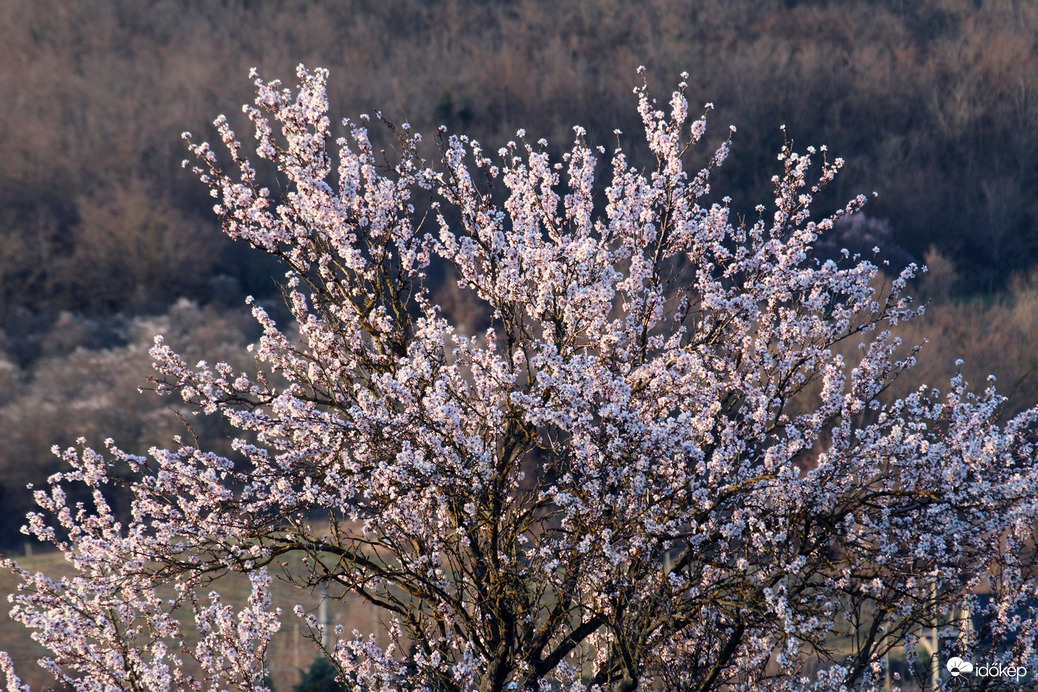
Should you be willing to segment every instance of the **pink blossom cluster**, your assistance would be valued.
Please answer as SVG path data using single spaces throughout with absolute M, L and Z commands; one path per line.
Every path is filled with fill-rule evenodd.
M 683 82 L 664 106 L 641 87 L 635 90 L 653 168 L 636 170 L 623 151 L 590 146 L 582 128 L 560 161 L 522 133 L 494 154 L 466 136 L 439 136 L 440 162 L 428 164 L 420 136 L 401 124 L 393 158 L 373 146 L 366 117 L 342 123 L 348 136 L 332 141 L 324 71 L 299 68 L 295 92 L 254 76 L 258 97 L 245 111 L 255 129 L 255 157 L 277 171 L 276 193 L 224 117 L 216 123 L 230 156 L 227 172 L 209 144 L 190 144 L 227 235 L 281 258 L 291 326 L 252 306 L 264 333 L 254 347 L 255 372 L 184 361 L 158 336 L 153 351 L 161 389 L 238 428 L 232 459 L 182 443 L 137 457 L 115 447 L 60 451 L 72 470 L 53 476 L 26 531 L 62 549 L 76 576 L 55 580 L 23 570 L 13 613 L 52 654 L 41 663 L 76 690 L 263 689 L 266 646 L 283 621 L 267 592 L 270 566 L 303 588 L 327 583 L 380 607 L 390 624 L 380 633 L 332 631 L 297 607 L 297 619 L 353 690 L 879 690 L 888 653 L 913 650 L 920 633 L 938 626 L 948 651 L 980 652 L 1038 669 L 1034 528 L 1038 513 L 1034 409 L 1005 422 L 993 388 L 975 394 L 961 378 L 890 402 L 883 393 L 920 355 L 894 335 L 898 324 L 921 313 L 906 293 L 914 265 L 885 283 L 878 267 L 856 255 L 822 259 L 813 249 L 835 220 L 860 208 L 863 198 L 816 222 L 809 207 L 843 163 L 821 150 L 782 148 L 773 202 L 752 223 L 735 220 L 728 199 L 714 196 L 711 178 L 730 150 L 725 140 L 702 170 L 685 168 L 706 130 L 704 118 L 691 119 Z M 485 329 L 461 334 L 436 304 L 430 276 L 448 274 L 487 311 Z M 252 575 L 253 597 L 238 612 L 205 589 L 228 570 Z M 118 485 L 131 499 L 126 517 L 115 517 L 105 491 Z M 72 482 L 90 488 L 94 502 L 69 506 L 63 488 Z M 6 657 L 9 691 L 22 689 Z

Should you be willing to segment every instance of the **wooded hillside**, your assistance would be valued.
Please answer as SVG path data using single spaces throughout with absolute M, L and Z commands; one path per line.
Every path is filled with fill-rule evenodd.
M 276 301 L 278 268 L 222 238 L 205 188 L 181 168 L 184 130 L 212 140 L 212 118 L 226 112 L 236 130 L 248 129 L 239 105 L 251 100 L 250 67 L 290 83 L 297 63 L 330 68 L 333 113 L 375 113 L 431 134 L 440 123 L 496 148 L 521 128 L 558 151 L 572 140 L 572 125 L 584 124 L 592 142 L 615 147 L 614 129 L 639 131 L 632 90 L 641 64 L 657 93 L 667 93 L 687 69 L 692 102 L 715 104 L 705 139 L 714 145 L 736 124 L 733 152 L 716 185 L 749 217 L 758 202 L 766 202 L 784 137 L 799 146 L 825 144 L 848 164 L 818 211 L 835 208 L 857 193 L 878 192 L 861 218 L 840 228 L 832 244 L 868 253 L 877 244 L 894 267 L 927 260 L 938 270 L 920 291 L 940 306 L 925 333 L 937 329 L 942 363 L 960 355 L 979 371 L 1000 370 L 1002 389 L 1024 401 L 1038 399 L 1033 357 L 1026 345 L 1038 317 L 1032 273 L 1038 254 L 1038 3 L 1033 0 L 648 0 L 644 2 L 524 0 L 372 0 L 309 2 L 298 0 L 7 0 L 0 5 L 0 417 L 8 433 L 0 443 L 0 546 L 21 545 L 14 531 L 29 505 L 23 486 L 53 463 L 48 448 L 87 434 L 94 442 L 114 434 L 125 447 L 149 445 L 178 425 L 163 409 L 170 403 L 133 393 L 147 375 L 148 329 L 177 329 L 199 358 L 251 338 L 239 309 L 246 294 Z

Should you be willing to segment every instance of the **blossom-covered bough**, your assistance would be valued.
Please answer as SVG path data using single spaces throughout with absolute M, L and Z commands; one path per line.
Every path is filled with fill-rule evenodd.
M 382 610 L 385 633 L 333 632 L 298 607 L 296 615 L 353 690 L 804 690 L 877 689 L 888 652 L 913 654 L 918 636 L 939 627 L 944 652 L 1038 669 L 1033 529 L 1038 510 L 1032 411 L 999 424 L 1000 399 L 991 389 L 974 395 L 961 379 L 884 404 L 883 392 L 916 358 L 890 331 L 919 312 L 904 293 L 912 266 L 879 292 L 878 268 L 855 256 L 822 261 L 812 249 L 837 218 L 861 206 L 859 198 L 831 218 L 812 221 L 808 205 L 841 166 L 820 151 L 783 149 L 773 209 L 751 225 L 732 222 L 727 199 L 707 205 L 712 171 L 728 154 L 724 142 L 704 170 L 686 171 L 684 161 L 706 123 L 689 117 L 683 84 L 662 110 L 641 87 L 635 91 L 655 169 L 639 172 L 618 148 L 605 166 L 578 128 L 576 142 L 559 163 L 523 137 L 491 155 L 466 137 L 441 137 L 442 160 L 433 167 L 420 157 L 420 136 L 398 127 L 399 157 L 390 165 L 373 149 L 362 117 L 333 148 L 323 72 L 300 69 L 297 94 L 256 78 L 255 154 L 277 166 L 281 196 L 269 193 L 225 119 L 216 121 L 234 164 L 226 173 L 207 144 L 190 144 L 228 234 L 282 259 L 292 327 L 280 327 L 259 305 L 252 308 L 264 331 L 254 350 L 257 372 L 184 362 L 158 337 L 153 351 L 161 387 L 241 430 L 233 460 L 184 444 L 139 458 L 115 447 L 61 451 L 72 470 L 52 478 L 27 531 L 63 550 L 75 575 L 58 580 L 24 571 L 13 613 L 53 655 L 44 663 L 59 679 L 80 690 L 263 689 L 266 646 L 286 617 L 269 602 L 267 569 L 306 586 L 359 596 Z M 489 328 L 460 334 L 435 305 L 427 273 L 444 267 L 487 309 Z M 228 570 L 250 574 L 254 596 L 237 612 L 204 591 Z M 67 506 L 66 485 L 83 483 L 94 493 L 92 506 Z M 121 522 L 105 499 L 117 484 L 133 499 Z M 10 691 L 21 684 L 4 655 Z

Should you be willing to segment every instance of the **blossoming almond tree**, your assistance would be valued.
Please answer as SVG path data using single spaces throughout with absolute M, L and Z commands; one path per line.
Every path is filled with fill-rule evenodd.
M 191 144 L 228 235 L 281 258 L 292 328 L 281 328 L 259 305 L 252 308 L 263 329 L 253 374 L 182 360 L 158 336 L 153 351 L 162 392 L 175 392 L 206 414 L 222 415 L 241 431 L 233 460 L 184 444 L 142 457 L 109 448 L 60 451 L 72 469 L 51 479 L 26 530 L 63 551 L 74 572 L 63 580 L 23 571 L 13 613 L 53 655 L 42 663 L 75 690 L 263 689 L 265 648 L 286 615 L 270 606 L 268 567 L 299 585 L 367 599 L 385 614 L 384 633 L 331 632 L 299 607 L 296 615 L 351 690 L 874 690 L 887 654 L 938 626 L 946 650 L 1038 668 L 1032 531 L 1038 514 L 1033 432 L 1038 410 L 999 424 L 1000 398 L 991 390 L 972 395 L 962 379 L 885 404 L 881 394 L 917 357 L 890 330 L 918 313 L 904 292 L 912 267 L 877 292 L 877 267 L 856 257 L 822 261 L 812 247 L 860 198 L 829 218 L 812 221 L 808 205 L 841 166 L 820 151 L 781 151 L 773 210 L 751 225 L 733 222 L 727 200 L 707 205 L 712 172 L 729 151 L 723 143 L 706 169 L 686 171 L 685 158 L 704 132 L 705 119 L 690 119 L 683 84 L 664 108 L 636 89 L 654 170 L 636 171 L 619 148 L 604 165 L 578 129 L 573 148 L 558 163 L 521 136 L 493 155 L 465 137 L 441 138 L 442 161 L 434 168 L 419 156 L 419 136 L 400 126 L 398 161 L 389 165 L 374 149 L 362 119 L 332 146 L 323 71 L 299 69 L 297 94 L 256 77 L 255 155 L 276 165 L 282 193 L 268 192 L 226 119 L 216 121 L 234 164 L 226 173 L 208 144 Z M 446 265 L 489 312 L 489 328 L 460 334 L 435 305 L 426 271 Z M 229 570 L 251 575 L 254 596 L 238 612 L 202 589 Z M 131 498 L 126 520 L 118 521 L 107 498 L 117 485 Z M 68 506 L 67 484 L 89 487 L 93 504 Z M 7 656 L 8 690 L 22 689 Z

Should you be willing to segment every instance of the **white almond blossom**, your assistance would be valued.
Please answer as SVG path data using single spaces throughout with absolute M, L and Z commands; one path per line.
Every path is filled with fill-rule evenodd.
M 381 608 L 387 632 L 331 632 L 298 607 L 288 626 L 303 625 L 352 690 L 390 690 L 867 690 L 881 687 L 887 653 L 913 652 L 919 635 L 939 626 L 947 651 L 1038 668 L 1034 529 L 1038 506 L 1034 441 L 1038 409 L 1001 421 L 1002 399 L 990 388 L 975 394 L 961 378 L 888 402 L 883 393 L 921 354 L 896 338 L 896 325 L 921 313 L 904 291 L 918 268 L 910 265 L 883 290 L 878 267 L 855 255 L 823 260 L 814 249 L 836 220 L 861 208 L 861 197 L 828 218 L 814 220 L 809 206 L 843 163 L 821 150 L 782 149 L 771 209 L 744 223 L 710 186 L 731 145 L 725 140 L 702 171 L 685 165 L 706 130 L 704 118 L 691 119 L 683 83 L 663 107 L 642 87 L 634 90 L 654 168 L 635 170 L 624 152 L 591 147 L 582 128 L 560 162 L 520 134 L 494 155 L 467 137 L 439 135 L 440 161 L 428 164 L 420 136 L 400 125 L 394 155 L 375 151 L 363 116 L 335 142 L 327 112 L 326 71 L 300 68 L 295 92 L 255 76 L 255 163 L 225 117 L 216 120 L 232 168 L 208 144 L 190 144 L 227 235 L 280 258 L 291 325 L 280 325 L 259 305 L 255 372 L 239 372 L 224 363 L 188 365 L 158 336 L 153 351 L 160 388 L 239 429 L 233 460 L 184 444 L 134 457 L 115 446 L 59 450 L 71 470 L 52 477 L 26 532 L 63 550 L 74 575 L 59 580 L 24 571 L 12 612 L 52 654 L 42 664 L 75 690 L 263 689 L 266 648 L 283 615 L 269 601 L 267 569 L 283 572 L 302 588 L 328 584 Z M 450 275 L 486 309 L 485 329 L 462 334 L 433 299 L 433 273 Z M 253 597 L 238 611 L 209 591 L 228 570 L 252 574 Z M 85 484 L 94 502 L 69 506 L 63 487 Z M 22 689 L 7 656 L 0 656 L 10 691 Z M 277 169 L 279 189 L 262 188 L 264 164 Z M 106 498 L 124 492 L 130 511 L 117 515 Z

